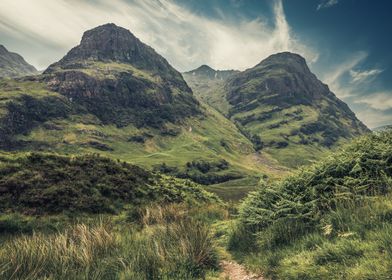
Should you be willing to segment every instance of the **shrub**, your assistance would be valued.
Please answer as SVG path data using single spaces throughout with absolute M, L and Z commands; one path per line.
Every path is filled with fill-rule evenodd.
M 130 164 L 123 162 L 118 162 L 96 155 L 86 155 L 75 157 L 60 156 L 52 154 L 31 153 L 17 157 L 1 158 L 0 173 L 0 210 L 18 210 L 35 214 L 44 213 L 76 212 L 99 213 L 111 213 L 121 210 L 122 206 L 128 204 L 141 205 L 155 201 L 159 201 L 163 203 L 188 201 L 193 200 L 204 202 L 211 200 L 219 201 L 215 196 L 205 191 L 197 184 L 187 181 L 159 175 Z

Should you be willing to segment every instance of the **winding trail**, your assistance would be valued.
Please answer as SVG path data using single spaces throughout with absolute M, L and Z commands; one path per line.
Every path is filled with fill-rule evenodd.
M 221 265 L 223 271 L 221 275 L 220 274 L 220 279 L 235 280 L 267 280 L 260 275 L 257 275 L 249 272 L 241 265 L 234 261 L 223 261 L 222 260 Z

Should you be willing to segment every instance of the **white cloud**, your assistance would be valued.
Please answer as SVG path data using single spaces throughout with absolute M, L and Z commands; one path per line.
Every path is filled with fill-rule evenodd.
M 363 71 L 357 70 L 359 71 L 351 70 L 350 69 L 350 74 L 352 78 L 352 82 L 362 82 L 366 81 L 371 78 L 373 78 L 379 74 L 383 72 L 383 70 L 379 69 L 373 69 L 369 70 L 365 70 Z
M 291 51 L 299 53 L 310 61 L 316 61 L 317 53 L 297 40 L 293 34 L 286 20 L 281 0 L 274 1 L 274 26 L 267 24 L 267 19 L 259 18 L 251 20 L 242 18 L 230 19 L 223 16 L 219 19 L 206 18 L 196 14 L 170 0 L 153 0 L 149 1 L 129 0 L 81 0 L 1 0 L 0 5 L 0 36 L 5 35 L 12 40 L 23 40 L 25 44 L 18 46 L 15 50 L 26 56 L 26 58 L 41 69 L 63 56 L 65 51 L 78 44 L 83 31 L 108 22 L 112 22 L 129 29 L 144 42 L 152 46 L 179 70 L 188 70 L 203 64 L 208 64 L 218 69 L 234 68 L 243 69 L 253 66 L 261 60 L 271 54 L 282 51 Z
M 385 114 L 385 112 L 377 110 L 371 108 L 367 108 L 362 110 L 357 113 L 356 114 L 358 118 L 362 120 L 366 120 L 366 124 L 369 128 L 373 129 L 384 125 L 388 125 L 392 124 L 392 116 L 389 114 Z
M 350 57 L 341 63 L 335 66 L 332 71 L 328 72 L 323 75 L 323 80 L 328 84 L 330 88 L 338 97 L 343 98 L 347 98 L 351 96 L 355 95 L 356 90 L 352 85 L 348 85 L 342 82 L 342 77 L 348 73 L 359 64 L 367 58 L 368 54 L 364 51 L 360 51 L 355 53 Z
M 359 70 L 353 70 L 360 68 L 360 64 L 363 63 L 368 56 L 368 53 L 360 50 L 339 64 L 335 65 L 331 71 L 324 73 L 323 79 L 329 86 L 332 92 L 333 92 L 340 98 L 345 100 L 353 109 L 359 119 L 365 123 L 368 127 L 373 128 L 383 125 L 388 124 L 392 122 L 392 115 L 385 110 L 392 109 L 392 91 L 378 91 L 374 89 L 374 78 L 383 71 L 381 69 Z
M 392 109 L 392 92 L 377 92 L 360 98 L 355 101 L 355 103 L 364 104 L 366 104 L 372 108 L 378 110 L 385 110 Z
M 337 0 L 323 0 L 318 4 L 317 9 L 318 10 L 326 8 L 329 8 L 337 4 L 338 4 L 339 1 Z

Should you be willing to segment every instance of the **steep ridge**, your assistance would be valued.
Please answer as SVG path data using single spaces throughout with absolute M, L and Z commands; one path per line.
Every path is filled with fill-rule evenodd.
M 31 65 L 26 62 L 23 57 L 16 53 L 10 52 L 2 45 L 0 43 L 0 78 L 9 77 L 16 77 L 30 75 L 34 75 L 39 72 Z

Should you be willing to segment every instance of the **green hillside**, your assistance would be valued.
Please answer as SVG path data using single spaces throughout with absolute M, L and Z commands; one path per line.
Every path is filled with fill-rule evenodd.
M 391 167 L 392 151 L 391 131 L 361 137 L 340 151 L 284 180 L 276 184 L 267 183 L 256 192 L 249 196 L 241 207 L 237 231 L 231 236 L 230 248 L 242 255 L 242 260 L 254 269 L 264 271 L 267 276 L 273 279 L 389 279 L 392 271 L 391 231 L 392 223 L 391 216 L 392 206 L 391 193 L 392 171 Z
M 292 168 L 306 164 L 323 156 L 329 149 L 337 146 L 348 139 L 369 132 L 368 128 L 360 122 L 346 104 L 340 100 L 321 82 L 312 74 L 301 56 L 290 53 L 281 53 L 270 56 L 254 67 L 242 72 L 232 74 L 221 80 L 216 80 L 197 75 L 184 74 L 185 78 L 200 99 L 205 101 L 232 120 L 243 133 L 253 142 L 256 149 L 261 150 L 275 159 L 282 165 Z
M 244 196 L 243 191 L 253 189 L 261 176 L 278 177 L 287 171 L 269 157 L 255 153 L 253 145 L 233 123 L 204 102 L 196 100 L 191 90 L 177 71 L 162 57 L 151 48 L 141 42 L 129 31 L 111 24 L 107 24 L 88 31 L 84 34 L 80 44 L 71 50 L 64 58 L 50 66 L 43 74 L 32 77 L 0 80 L 0 148 L 6 151 L 46 151 L 69 155 L 79 155 L 85 153 L 99 153 L 113 159 L 118 159 L 182 178 L 189 178 L 199 183 L 210 185 L 219 184 L 219 189 L 225 182 L 235 181 L 229 184 L 235 197 Z M 253 183 L 245 188 L 234 185 L 242 179 Z M 200 163 L 204 166 L 215 166 L 224 161 L 224 168 L 200 168 Z

